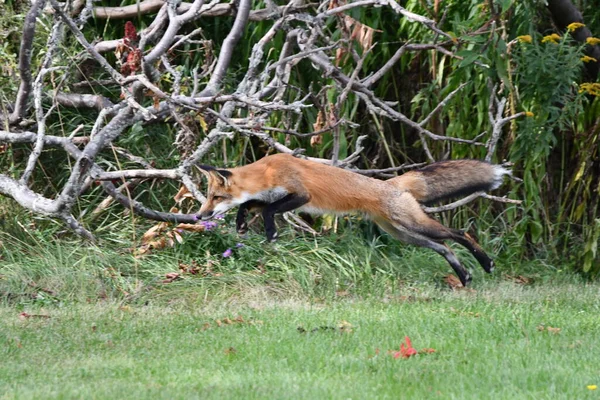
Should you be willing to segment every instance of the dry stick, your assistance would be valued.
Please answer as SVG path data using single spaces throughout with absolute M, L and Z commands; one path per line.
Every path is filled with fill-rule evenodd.
M 395 167 L 380 169 L 356 170 L 350 170 L 356 172 L 362 175 L 370 176 L 374 176 L 408 169 L 417 168 L 425 165 L 428 163 L 414 163 L 410 164 L 405 164 Z
M 454 209 L 466 204 L 472 201 L 485 194 L 485 192 L 481 191 L 480 192 L 476 192 L 470 195 L 452 203 L 437 207 L 422 207 L 426 213 L 434 213 L 446 211 Z
M 117 189 L 109 180 L 101 183 L 104 190 L 125 208 L 133 210 L 134 213 L 148 219 L 169 222 L 194 223 L 198 221 L 198 216 L 195 214 L 178 214 L 153 210 L 145 206 L 141 203 L 122 194 Z M 63 148 L 73 157 L 79 160 L 83 158 L 85 150 L 81 151 L 71 143 L 65 142 Z M 105 171 L 95 163 L 91 163 L 89 168 L 92 175 L 102 175 Z M 0 181 L 0 193 L 2 188 Z
M 369 100 L 375 107 L 372 109 L 378 114 L 383 115 L 399 121 L 413 128 L 418 132 L 423 134 L 433 140 L 446 141 L 450 141 L 467 144 L 478 145 L 482 146 L 484 144 L 471 140 L 437 135 L 422 127 L 417 123 L 411 120 L 401 113 L 390 106 L 384 101 L 380 99 L 370 90 L 363 84 L 359 82 L 354 82 L 351 86 L 354 91 L 360 96 Z M 333 65 L 329 60 L 325 54 L 312 54 L 308 56 L 312 62 L 335 80 L 344 85 L 348 85 L 350 78 L 345 75 L 341 70 Z M 300 48 L 303 50 L 305 45 L 299 41 Z
M 107 98 L 101 95 L 71 93 L 57 92 L 54 97 L 55 102 L 63 106 L 77 108 L 93 108 L 101 111 L 106 108 L 114 106 L 114 104 Z
M 145 56 L 143 62 L 148 64 L 152 64 L 162 56 L 167 51 L 174 40 L 176 34 L 183 25 L 195 16 L 195 14 L 199 11 L 203 4 L 203 0 L 195 0 L 191 7 L 183 14 L 178 16 L 175 9 L 176 7 L 176 3 L 170 1 L 167 11 L 169 18 L 169 24 L 166 31 L 160 40 L 147 56 Z
M 47 51 L 38 74 L 34 83 L 34 105 L 38 129 L 38 133 L 35 145 L 28 159 L 26 167 L 19 182 L 24 185 L 28 185 L 28 181 L 43 150 L 44 142 L 44 137 L 46 130 L 46 116 L 43 109 L 42 102 L 42 91 L 44 78 L 46 74 L 58 68 L 50 68 L 54 54 L 60 38 L 62 24 L 57 21 L 53 26 L 51 33 L 47 41 Z M 47 112 L 50 113 L 53 107 Z
M 356 7 L 373 5 L 388 6 L 394 10 L 397 14 L 401 14 L 411 21 L 415 21 L 424 25 L 431 30 L 451 40 L 453 39 L 450 35 L 437 28 L 435 21 L 409 11 L 402 7 L 394 0 L 362 0 L 340 6 L 333 8 L 323 13 L 324 16 L 329 16 L 343 12 Z
M 317 131 L 306 133 L 301 133 L 296 131 L 283 129 L 274 127 L 262 126 L 261 130 L 272 131 L 302 138 L 306 137 L 310 137 L 331 131 L 333 129 L 339 125 L 343 124 L 347 124 L 354 128 L 360 126 L 344 119 L 339 119 L 332 125 L 326 127 Z
M 33 191 L 26 186 L 7 176 L 0 174 L 0 194 L 10 197 L 23 207 L 36 213 L 50 217 L 63 219 L 77 234 L 89 240 L 95 240 L 93 235 L 79 224 L 70 213 L 60 210 L 57 201 L 46 198 Z
M 214 3 L 211 3 L 202 7 L 196 17 L 215 17 L 219 16 L 230 15 L 234 7 L 229 3 L 221 3 L 210 6 Z M 95 44 L 96 50 L 101 53 L 115 50 L 119 44 L 123 43 L 123 39 L 101 41 Z M 267 20 L 272 18 L 272 14 L 268 8 L 250 11 L 248 20 L 254 22 Z M 311 3 L 295 6 L 290 8 L 288 13 L 300 13 L 313 6 Z M 118 18 L 135 18 L 138 14 L 134 9 L 136 5 L 128 6 L 122 8 L 130 7 L 133 11 L 128 11 L 125 13 L 119 13 Z M 107 18 L 116 19 L 110 14 L 113 14 L 112 9 L 121 9 L 121 7 L 108 7 L 103 9 L 110 12 L 100 15 L 96 13 L 96 18 Z M 153 35 L 149 33 L 152 25 L 142 31 L 142 41 L 145 34 L 148 34 L 147 42 L 153 40 Z M 161 3 L 154 9 L 139 14 L 145 14 L 158 10 L 161 6 L 165 6 L 166 2 L 160 0 Z M 186 3 L 182 3 L 177 10 L 177 12 L 183 12 L 187 10 Z M 281 6 L 277 8 L 279 13 L 287 6 Z M 164 17 L 167 15 L 160 16 L 160 11 L 155 20 Z M 140 41 L 140 48 L 142 48 Z
M 463 88 L 467 85 L 466 81 L 465 83 L 463 83 L 456 89 L 447 95 L 429 114 L 429 115 L 418 124 L 421 126 L 425 126 L 433 116 L 437 114 L 442 108 L 446 106 L 449 101 Z
M 246 26 L 251 8 L 252 2 L 251 0 L 240 0 L 240 1 L 233 27 L 225 39 L 223 43 L 215 69 L 205 89 L 200 93 L 200 97 L 208 95 L 213 95 L 218 92 L 222 81 L 228 68 L 236 45 L 240 39 Z
M 50 0 L 50 1 L 56 12 L 63 21 L 70 29 L 78 41 L 92 56 L 111 76 L 114 80 L 120 84 L 124 81 L 124 77 L 110 65 L 106 59 L 96 51 L 96 50 L 85 38 L 83 34 L 75 24 L 71 18 L 65 14 L 56 0 Z M 123 87 L 123 92 L 129 105 L 134 108 L 139 110 L 143 114 L 146 119 L 150 119 L 154 116 L 150 113 L 135 100 L 129 90 Z
M 350 77 L 348 82 L 343 90 L 336 103 L 336 109 L 339 115 L 342 105 L 345 101 L 355 81 L 357 81 L 358 75 L 361 69 L 363 64 L 366 57 L 376 45 L 372 45 L 370 48 L 364 51 L 362 56 L 359 60 Z M 333 130 L 333 142 L 332 165 L 336 166 L 338 162 L 340 142 L 340 131 L 339 127 Z
M 164 5 L 168 3 L 163 0 L 146 0 L 137 4 L 121 7 L 98 7 L 94 9 L 94 16 L 98 19 L 128 19 L 154 12 L 160 9 Z M 199 12 L 202 16 L 213 17 L 220 16 L 231 15 L 235 7 L 232 3 L 220 3 L 210 7 L 207 5 L 203 6 Z M 285 6 L 278 6 L 273 10 L 268 7 L 261 9 L 250 11 L 249 20 L 256 22 L 274 18 L 272 14 L 281 14 Z M 313 2 L 296 6 L 289 10 L 289 12 L 301 12 L 316 5 Z M 177 13 L 184 13 L 191 7 L 191 3 L 181 2 L 177 9 Z
M 145 50 L 145 46 L 147 42 L 154 42 L 162 31 L 163 27 L 166 23 L 168 18 L 168 4 L 165 3 L 160 9 L 156 16 L 150 25 L 139 33 L 140 40 L 138 46 L 139 50 L 143 53 Z M 121 43 L 123 43 L 125 39 L 121 39 Z
M 177 169 L 130 169 L 126 170 L 122 170 L 105 172 L 99 173 L 94 176 L 94 180 L 104 181 L 108 181 L 137 178 L 146 179 L 167 179 L 178 180 L 182 177 Z
M 488 151 L 484 161 L 491 162 L 498 142 L 502 133 L 502 128 L 509 122 L 526 114 L 524 111 L 504 118 L 502 118 L 507 100 L 506 98 L 498 99 L 495 93 L 496 87 L 495 85 L 491 91 L 489 108 L 488 109 L 488 116 L 493 129 L 492 134 L 487 144 Z M 496 105 L 496 112 L 494 116 L 494 105 Z
M 73 167 L 72 171 L 57 200 L 60 209 L 69 210 L 74 203 L 79 192 L 84 179 L 89 173 L 95 158 L 100 151 L 109 145 L 128 127 L 134 123 L 133 114 L 130 107 L 125 107 L 119 111 L 115 117 L 103 128 L 95 135 L 91 139 L 79 156 Z
M 73 228 L 77 223 L 68 212 L 62 211 L 65 207 L 57 200 L 48 199 L 34 192 L 26 186 L 7 176 L 0 174 L 0 193 L 12 198 L 23 207 L 34 212 L 47 216 L 61 218 L 67 222 Z M 127 209 L 133 209 L 135 213 L 145 218 L 161 221 L 191 223 L 196 222 L 198 217 L 194 214 L 179 214 L 162 212 L 150 209 L 120 193 L 111 182 L 102 182 L 104 190 Z M 45 144 L 63 147 L 67 153 L 77 160 L 84 158 L 84 152 L 77 148 L 69 138 L 46 135 L 44 138 Z M 13 143 L 31 143 L 36 141 L 37 134 L 33 132 L 15 133 L 0 131 L 0 142 Z M 93 175 L 101 176 L 106 172 L 95 163 L 91 163 L 89 169 Z M 77 233 L 91 239 L 92 235 L 79 227 Z
M 12 114 L 9 118 L 9 122 L 12 124 L 22 119 L 25 114 L 27 102 L 32 89 L 32 78 L 31 67 L 32 49 L 36 26 L 37 18 L 44 7 L 46 0 L 34 0 L 32 5 L 26 16 L 24 21 L 23 30 L 19 53 L 19 74 L 21 79 L 21 83 L 18 91 L 14 110 Z

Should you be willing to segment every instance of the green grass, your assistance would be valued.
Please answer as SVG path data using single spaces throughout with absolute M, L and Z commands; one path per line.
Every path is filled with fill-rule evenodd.
M 501 398 L 568 399 L 598 398 L 598 393 L 588 390 L 585 386 L 600 383 L 600 323 L 597 285 L 544 285 L 525 288 L 506 282 L 474 292 L 453 292 L 432 288 L 414 288 L 377 300 L 348 299 L 326 302 L 274 298 L 258 290 L 223 301 L 202 302 L 192 295 L 161 306 L 120 306 L 113 302 L 29 309 L 25 312 L 51 316 L 19 319 L 19 311 L 9 306 L 0 307 L 0 392 L 4 398 L 296 398 L 461 398 Z M 432 347 L 437 353 L 395 359 L 388 351 L 397 350 L 405 335 L 410 337 L 415 348 Z M 300 333 L 299 326 L 307 330 L 324 326 L 337 326 L 343 320 L 353 325 L 351 333 L 323 329 L 310 333 Z M 240 314 L 245 322 L 217 325 L 216 320 L 235 319 Z M 558 333 L 537 330 L 540 325 L 561 328 Z
M 185 243 L 135 259 L 129 250 L 133 246 L 124 229 L 106 233 L 99 247 L 56 237 L 50 229 L 36 230 L 22 224 L 0 235 L 0 399 L 25 398 L 301 398 L 460 398 L 552 398 L 598 398 L 599 392 L 587 389 L 587 385 L 600 384 L 600 320 L 599 285 L 563 271 L 560 264 L 542 260 L 524 262 L 515 260 L 504 246 L 496 257 L 498 268 L 493 275 L 484 274 L 471 257 L 457 248 L 460 259 L 475 273 L 472 289 L 451 291 L 442 278 L 452 272 L 443 259 L 433 252 L 398 244 L 383 237 L 370 240 L 356 230 L 320 238 L 298 237 L 283 229 L 281 241 L 274 245 L 262 243 L 262 236 L 251 233 L 229 259 L 222 257 L 223 251 L 240 241 L 228 223 L 212 233 L 186 236 Z M 404 359 L 392 356 L 407 335 L 417 349 L 434 348 L 437 352 Z M 195 262 L 199 274 L 182 274 L 180 279 L 164 284 L 165 275 Z M 527 285 L 515 283 L 511 277 L 520 274 L 533 280 Z M 336 329 L 344 320 L 353 326 L 350 333 Z M 492 255 L 499 251 L 492 242 L 482 243 Z M 243 322 L 225 323 L 242 315 Z M 561 329 L 550 333 L 546 327 Z

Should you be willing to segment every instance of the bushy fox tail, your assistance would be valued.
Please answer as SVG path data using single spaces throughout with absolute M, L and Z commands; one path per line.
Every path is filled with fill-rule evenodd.
M 494 165 L 486 162 L 475 160 L 454 160 L 437 162 L 418 170 L 412 171 L 387 181 L 399 189 L 409 191 L 418 202 L 425 204 L 430 204 L 440 200 L 469 195 L 479 191 L 489 191 L 497 188 L 502 184 L 504 175 L 512 175 L 511 171 L 499 165 Z

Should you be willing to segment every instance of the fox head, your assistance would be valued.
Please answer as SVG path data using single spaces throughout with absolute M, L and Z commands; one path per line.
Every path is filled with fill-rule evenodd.
M 199 171 L 206 176 L 208 181 L 207 200 L 201 207 L 199 212 L 201 220 L 208 220 L 220 214 L 223 214 L 232 208 L 240 204 L 239 200 L 234 192 L 231 180 L 232 174 L 230 171 L 203 165 L 198 165 Z

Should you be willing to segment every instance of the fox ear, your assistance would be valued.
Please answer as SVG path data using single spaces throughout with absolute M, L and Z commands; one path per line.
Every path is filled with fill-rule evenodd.
M 225 170 L 213 170 L 211 173 L 219 179 L 222 183 L 226 187 L 230 185 L 228 178 L 232 176 L 232 172 Z
M 208 179 L 210 176 L 210 171 L 215 169 L 213 167 L 205 165 L 193 165 Z
M 230 171 L 222 169 L 217 169 L 211 166 L 203 165 L 196 165 L 200 172 L 204 175 L 209 179 L 211 178 L 216 179 L 220 182 L 225 186 L 229 186 L 228 178 L 232 176 L 232 174 Z

